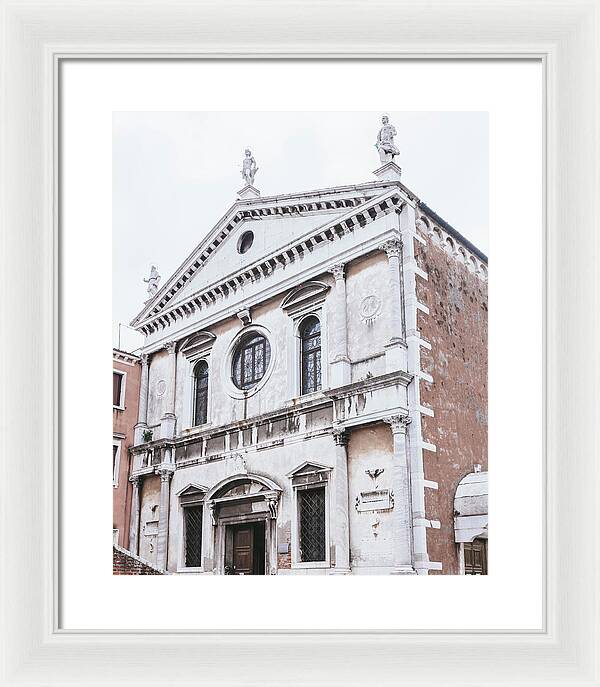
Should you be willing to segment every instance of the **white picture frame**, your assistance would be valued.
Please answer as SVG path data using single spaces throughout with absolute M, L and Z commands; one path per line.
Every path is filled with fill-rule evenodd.
M 0 255 L 3 378 L 0 565 L 2 569 L 0 685 L 120 685 L 189 683 L 211 685 L 430 685 L 600 685 L 600 614 L 598 575 L 599 473 L 595 458 L 599 423 L 597 398 L 600 302 L 597 277 L 599 212 L 600 6 L 595 0 L 480 0 L 474 4 L 458 0 L 337 3 L 257 0 L 241 4 L 218 0 L 168 2 L 40 0 L 39 2 L 2 2 L 2 161 L 1 186 L 3 249 Z M 210 57 L 255 58 L 293 57 L 377 58 L 541 59 L 544 65 L 546 106 L 545 209 L 545 286 L 546 624 L 542 632 L 223 632 L 215 633 L 68 631 L 60 630 L 56 535 L 60 517 L 57 471 L 60 450 L 57 375 L 60 283 L 57 272 L 58 239 L 57 74 L 61 59 Z M 144 602 L 158 604 L 165 600 L 156 596 Z

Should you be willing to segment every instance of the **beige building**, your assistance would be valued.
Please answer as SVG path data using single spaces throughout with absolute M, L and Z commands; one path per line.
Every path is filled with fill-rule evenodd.
M 429 317 L 432 306 L 420 301 L 420 284 L 427 284 L 426 256 L 433 255 L 462 278 L 467 288 L 486 292 L 487 259 L 403 186 L 392 155 L 376 172 L 374 182 L 262 198 L 248 175 L 238 198 L 204 240 L 159 290 L 157 270 L 149 281 L 150 298 L 131 325 L 144 334 L 139 413 L 132 456 L 133 490 L 130 547 L 135 554 L 172 573 L 205 574 L 422 574 L 464 571 L 464 542 L 456 538 L 453 509 L 457 483 L 487 461 L 485 441 L 476 436 L 473 450 L 456 452 L 449 458 L 450 472 L 441 467 L 434 436 L 447 437 L 433 424 L 436 410 L 422 400 L 436 385 L 435 363 L 425 365 L 434 345 L 421 335 L 420 316 Z M 478 331 L 479 365 L 477 410 L 487 423 L 486 345 Z M 487 505 L 473 538 L 487 539 Z M 474 440 L 453 426 L 456 444 Z M 442 391 L 445 412 L 441 422 L 452 423 Z

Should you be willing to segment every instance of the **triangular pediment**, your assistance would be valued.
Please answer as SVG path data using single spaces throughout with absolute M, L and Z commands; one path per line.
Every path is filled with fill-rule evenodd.
M 242 271 L 251 264 L 321 227 L 346 216 L 385 191 L 373 183 L 357 186 L 341 187 L 290 195 L 259 198 L 248 200 L 237 200 L 204 240 L 196 247 L 173 275 L 144 307 L 131 323 L 135 327 L 151 318 L 155 318 L 184 303 L 203 289 L 215 284 L 225 276 Z M 242 237 L 250 231 L 253 240 L 242 243 Z
M 292 471 L 287 474 L 287 477 L 291 477 L 325 471 L 331 471 L 332 468 L 315 462 L 309 461 L 305 461 L 297 467 Z

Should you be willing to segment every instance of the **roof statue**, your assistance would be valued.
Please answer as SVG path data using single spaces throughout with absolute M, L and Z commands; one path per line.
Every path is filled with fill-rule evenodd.
M 161 277 L 157 270 L 156 266 L 152 264 L 150 274 L 148 279 L 144 278 L 143 281 L 148 284 L 147 291 L 151 299 L 157 292 Z
M 252 154 L 250 149 L 246 147 L 245 152 L 245 156 L 243 160 L 243 165 L 241 173 L 247 185 L 254 186 L 254 181 L 255 175 L 258 169 L 255 159 Z
M 381 163 L 384 164 L 393 161 L 394 156 L 398 155 L 399 151 L 394 142 L 394 137 L 397 133 L 395 127 L 389 123 L 389 119 L 388 115 L 384 114 L 381 120 L 383 126 L 379 130 L 375 146 L 379 152 Z

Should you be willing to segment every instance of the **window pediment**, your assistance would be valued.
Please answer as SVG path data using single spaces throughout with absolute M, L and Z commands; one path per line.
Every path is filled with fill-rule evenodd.
M 210 350 L 217 336 L 207 331 L 201 331 L 193 334 L 184 340 L 181 345 L 180 349 L 183 355 L 187 358 L 193 358 Z
M 307 308 L 322 302 L 331 288 L 323 282 L 315 281 L 311 281 L 292 290 L 284 299 L 281 304 L 281 308 L 289 313 L 293 313 L 304 308 Z

